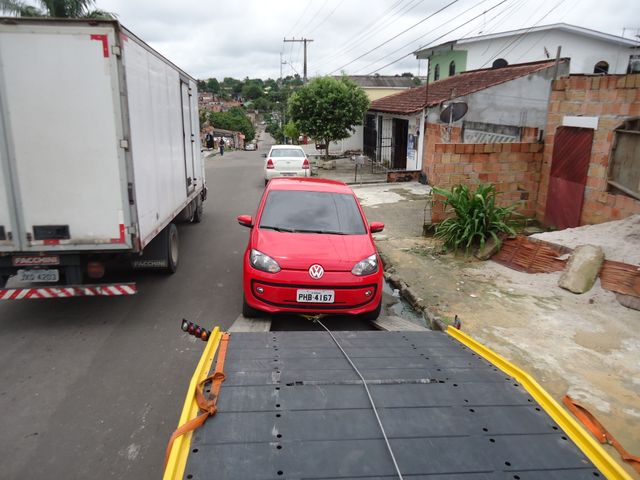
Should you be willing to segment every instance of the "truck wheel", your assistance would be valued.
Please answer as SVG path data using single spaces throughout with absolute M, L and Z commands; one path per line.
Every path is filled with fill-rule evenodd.
M 242 313 L 245 318 L 252 318 L 260 316 L 262 312 L 252 307 L 246 302 L 246 299 L 243 295 L 243 298 Z
M 194 201 L 195 203 L 194 210 L 194 214 L 192 220 L 193 223 L 199 223 L 202 221 L 203 209 L 203 202 L 199 195 Z
M 166 245 L 167 249 L 166 254 L 167 266 L 165 271 L 170 274 L 177 272 L 179 257 L 179 250 L 178 231 L 176 226 L 174 223 L 170 223 L 165 230 L 166 240 L 167 238 Z

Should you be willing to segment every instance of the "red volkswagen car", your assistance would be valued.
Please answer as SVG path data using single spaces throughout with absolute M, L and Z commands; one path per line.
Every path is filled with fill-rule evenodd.
M 384 224 L 377 222 L 369 223 L 353 191 L 342 182 L 313 178 L 277 178 L 271 180 L 265 190 L 255 217 L 240 215 L 237 220 L 241 225 L 251 228 L 248 245 L 243 258 L 243 286 L 244 290 L 243 313 L 245 317 L 256 316 L 262 312 L 273 313 L 287 312 L 361 315 L 369 320 L 377 318 L 381 309 L 383 270 L 371 233 L 383 231 Z

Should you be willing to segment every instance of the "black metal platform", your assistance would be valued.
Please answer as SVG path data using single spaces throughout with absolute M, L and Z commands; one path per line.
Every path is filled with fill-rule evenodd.
M 520 385 L 451 337 L 439 332 L 390 332 L 361 331 L 333 333 L 367 381 L 403 476 L 412 479 L 568 479 L 604 477 Z M 186 479 L 335 479 L 354 478 L 365 480 L 398 478 L 365 391 L 357 375 L 326 332 L 270 332 L 265 333 L 235 333 L 230 336 L 224 370 L 227 377 L 221 388 L 217 414 L 194 433 L 185 472 Z

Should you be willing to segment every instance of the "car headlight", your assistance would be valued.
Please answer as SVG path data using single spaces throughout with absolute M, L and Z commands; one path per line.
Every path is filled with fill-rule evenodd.
M 351 272 L 357 276 L 362 276 L 367 275 L 373 273 L 377 271 L 378 267 L 377 255 L 373 254 L 359 262 L 354 266 Z
M 264 271 L 270 273 L 278 273 L 281 269 L 277 262 L 273 259 L 267 255 L 257 250 L 252 249 L 250 253 L 250 262 L 253 267 L 259 270 Z

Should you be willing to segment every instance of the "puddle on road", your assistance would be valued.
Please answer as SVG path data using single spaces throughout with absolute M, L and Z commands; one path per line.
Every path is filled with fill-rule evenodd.
M 409 303 L 400 296 L 400 292 L 392 287 L 385 279 L 383 282 L 383 310 L 381 315 L 393 316 L 397 316 L 416 324 L 430 329 L 421 312 L 416 311 Z

